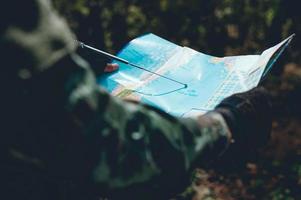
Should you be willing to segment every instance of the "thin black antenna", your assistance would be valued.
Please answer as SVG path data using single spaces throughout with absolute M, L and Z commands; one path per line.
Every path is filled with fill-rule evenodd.
M 96 52 L 102 55 L 111 59 L 113 59 L 123 63 L 134 67 L 148 72 L 156 75 L 171 81 L 175 82 L 184 86 L 183 88 L 187 88 L 189 86 L 186 84 L 181 82 L 163 75 L 157 73 L 139 66 L 119 57 L 113 55 L 104 51 L 100 50 L 85 44 L 86 43 L 80 42 L 82 41 L 75 40 L 78 45 L 82 48 L 86 48 Z

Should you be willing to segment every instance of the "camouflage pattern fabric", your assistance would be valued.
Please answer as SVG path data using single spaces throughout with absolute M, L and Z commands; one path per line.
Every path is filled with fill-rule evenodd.
M 1 104 L 2 125 L 1 132 L 1 182 L 4 199 L 95 199 L 102 195 L 116 200 L 125 196 L 136 199 L 156 198 L 156 193 L 150 192 L 150 196 L 145 196 L 147 191 L 156 191 L 163 198 L 167 198 L 170 191 L 175 191 L 184 183 L 184 179 L 194 166 L 201 166 L 223 153 L 229 144 L 231 134 L 222 116 L 215 111 L 194 119 L 181 119 L 173 117 L 155 108 L 133 102 L 126 102 L 111 96 L 97 85 L 92 71 L 87 63 L 75 54 L 74 37 L 63 21 L 54 13 L 48 0 L 33 0 L 25 1 L 9 0 L 6 7 L 1 8 L 1 30 L 0 45 L 2 62 L 1 73 L 1 87 L 2 91 Z M 16 4 L 23 9 L 15 9 Z M 160 188 L 164 187 L 164 192 Z

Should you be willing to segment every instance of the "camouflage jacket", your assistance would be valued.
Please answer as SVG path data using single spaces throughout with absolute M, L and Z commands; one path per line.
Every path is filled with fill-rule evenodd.
M 214 111 L 194 119 L 182 119 L 171 116 L 153 107 L 132 102 L 126 102 L 111 96 L 96 84 L 95 77 L 88 64 L 73 52 L 76 48 L 73 41 L 74 37 L 62 19 L 58 17 L 47 0 L 37 0 L 23 1 L 11 0 L 1 10 L 1 31 L 0 44 L 2 62 L 1 73 L 1 87 L 2 91 L 1 104 L 2 123 L 1 128 L 1 181 L 5 186 L 2 191 L 10 199 L 80 199 L 92 199 L 100 195 L 116 198 L 128 196 L 138 199 L 148 191 L 162 191 L 172 191 L 181 184 L 186 176 L 194 166 L 201 166 L 218 157 L 226 148 L 229 143 L 229 130 L 222 116 Z M 18 10 L 15 5 L 23 9 Z

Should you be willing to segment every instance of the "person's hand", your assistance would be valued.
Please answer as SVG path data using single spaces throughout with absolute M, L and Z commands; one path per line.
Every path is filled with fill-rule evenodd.
M 119 69 L 119 65 L 115 63 L 108 63 L 105 68 L 104 71 L 105 73 L 109 73 L 117 71 Z
M 243 93 L 235 94 L 223 100 L 214 110 L 218 112 L 223 116 L 229 127 L 234 141 L 238 146 L 247 148 L 254 149 L 266 143 L 270 135 L 271 127 L 272 123 L 271 108 L 270 100 L 268 92 L 263 88 L 255 88 L 251 90 Z

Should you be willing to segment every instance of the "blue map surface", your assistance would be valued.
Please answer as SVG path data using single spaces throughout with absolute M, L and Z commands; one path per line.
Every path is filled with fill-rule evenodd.
M 119 52 L 117 56 L 143 68 L 156 73 L 156 74 L 116 61 L 120 66 L 117 72 L 100 76 L 97 80 L 100 85 L 106 89 L 113 95 L 125 99 L 129 99 L 139 101 L 156 107 L 176 116 L 183 117 L 191 117 L 202 114 L 212 109 L 223 99 L 235 93 L 246 91 L 256 87 L 289 43 L 293 36 L 291 36 L 280 43 L 266 50 L 261 55 L 247 55 L 224 57 L 215 57 L 201 53 L 187 47 L 182 47 L 150 33 L 139 37 L 130 42 Z M 159 76 L 162 75 L 170 79 Z M 187 84 L 187 87 L 182 86 Z M 177 81 L 169 80 L 172 79 Z

